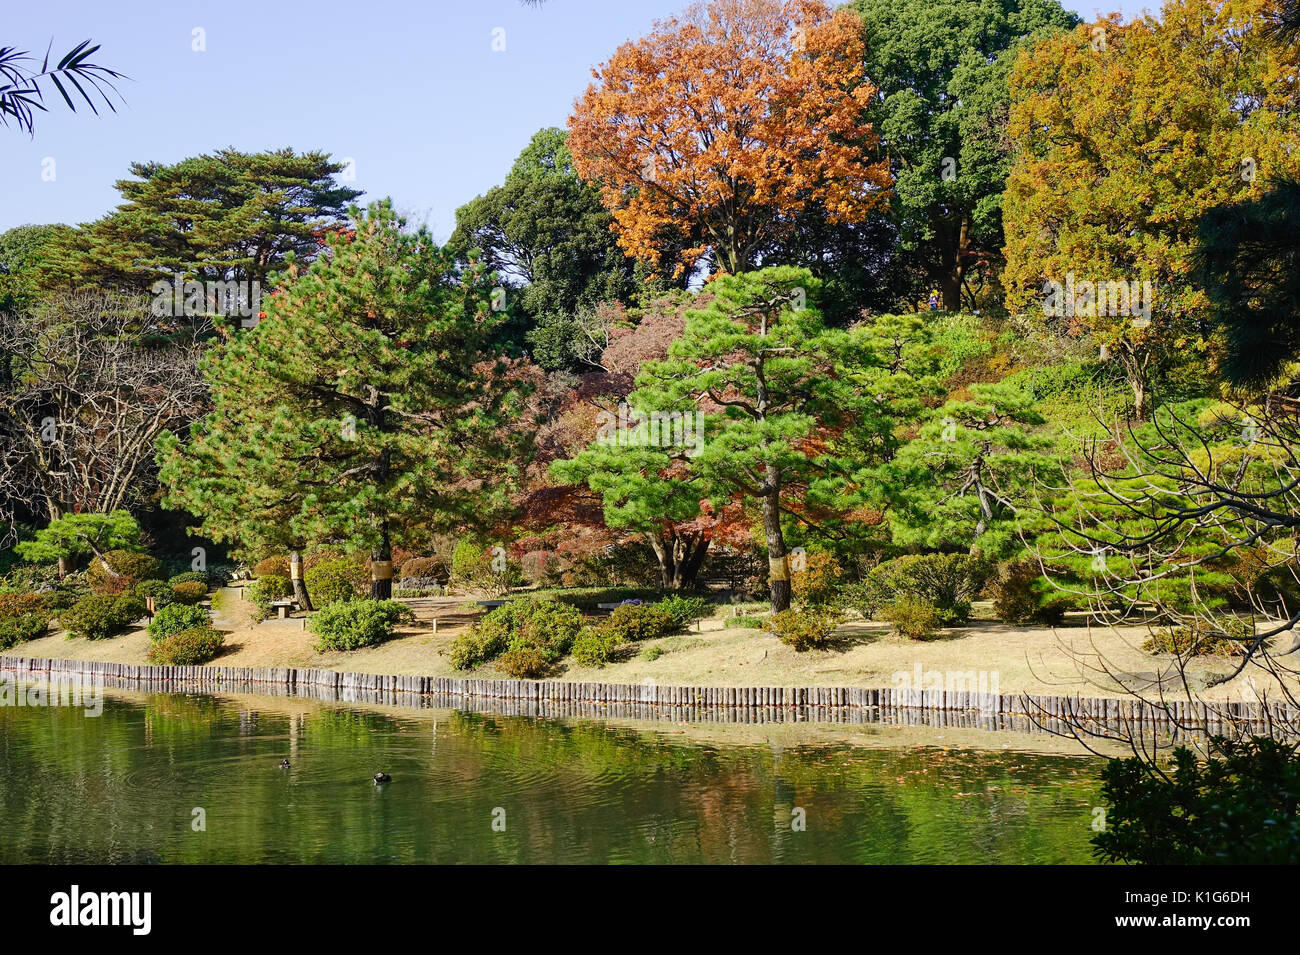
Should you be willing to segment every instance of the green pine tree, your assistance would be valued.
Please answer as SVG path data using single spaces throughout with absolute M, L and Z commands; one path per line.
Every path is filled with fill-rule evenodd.
M 298 548 L 312 542 L 335 542 L 350 550 L 370 552 L 373 597 L 390 596 L 392 548 L 415 528 L 457 522 L 487 512 L 494 499 L 487 459 L 511 460 L 494 436 L 512 395 L 502 384 L 499 367 L 483 367 L 480 344 L 492 331 L 491 293 L 480 271 L 456 275 L 450 253 L 438 247 L 425 230 L 408 231 L 387 201 L 352 213 L 354 236 L 336 235 L 324 254 L 269 301 L 265 321 L 218 346 L 205 366 L 215 405 L 211 414 L 193 427 L 188 443 L 171 436 L 160 444 L 160 466 L 168 503 L 200 516 L 206 535 L 250 547 L 272 542 Z

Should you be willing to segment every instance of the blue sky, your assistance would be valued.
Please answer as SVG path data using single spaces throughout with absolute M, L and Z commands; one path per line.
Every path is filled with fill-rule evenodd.
M 56 56 L 89 37 L 104 47 L 96 59 L 129 75 L 117 113 L 68 112 L 60 101 L 39 115 L 34 140 L 12 127 L 0 130 L 0 182 L 4 183 L 0 230 L 28 222 L 85 222 L 109 212 L 120 199 L 113 186 L 137 159 L 170 162 L 230 145 L 246 151 L 283 147 L 322 150 L 355 160 L 355 183 L 371 200 L 391 194 L 397 207 L 444 239 L 454 226 L 454 209 L 499 182 L 531 135 L 542 126 L 564 125 L 573 103 L 590 82 L 590 70 L 624 41 L 644 34 L 654 22 L 684 9 L 688 0 L 549 0 L 538 9 L 513 0 L 322 0 L 294 4 L 280 0 L 42 0 L 33 4 L 7 0 L 0 44 L 43 52 L 52 37 Z M 1144 6 L 1134 0 L 1113 1 L 1100 9 L 1118 8 L 1131 17 Z M 492 49 L 496 28 L 504 30 L 504 51 Z M 205 51 L 195 52 L 195 29 L 202 30 Z M 41 178 L 53 159 L 53 181 Z M 1099 7 L 1078 8 L 1089 19 Z

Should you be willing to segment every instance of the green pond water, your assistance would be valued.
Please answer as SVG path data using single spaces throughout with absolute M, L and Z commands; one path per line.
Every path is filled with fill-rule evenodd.
M 108 691 L 98 717 L 76 707 L 0 706 L 0 863 L 1090 863 L 1091 807 L 1097 804 L 1097 758 L 998 749 L 1019 742 L 1000 732 L 989 749 L 955 747 L 941 730 L 857 727 L 840 740 L 832 727 L 709 728 L 666 724 L 543 719 L 444 709 L 400 709 L 292 698 Z M 394 780 L 377 787 L 370 778 L 380 769 Z

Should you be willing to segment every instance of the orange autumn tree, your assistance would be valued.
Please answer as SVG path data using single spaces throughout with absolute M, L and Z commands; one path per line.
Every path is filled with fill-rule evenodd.
M 864 75 L 861 20 L 849 10 L 833 11 L 819 0 L 716 0 L 661 23 L 639 41 L 626 43 L 599 69 L 568 123 L 574 167 L 582 178 L 599 186 L 623 251 L 681 275 L 708 254 L 714 267 L 734 274 L 753 267 L 779 248 L 798 214 L 815 206 L 832 222 L 859 222 L 891 183 L 886 162 L 871 158 L 877 139 L 863 111 L 877 91 Z
M 1007 129 L 1017 150 L 1003 199 L 1007 267 L 1004 274 L 1009 309 L 1044 316 L 1044 321 L 1071 334 L 1088 334 L 1121 364 L 1132 390 L 1135 417 L 1146 418 L 1150 410 L 1150 381 L 1160 363 L 1178 361 L 1180 350 L 1207 348 L 1201 328 L 1209 302 L 1193 278 L 1202 219 L 1212 209 L 1261 195 L 1276 181 L 1300 175 L 1295 64 L 1266 30 L 1274 0 L 1166 0 L 1160 18 L 1142 17 L 1125 24 L 1117 14 L 1048 39 L 1021 54 L 1010 81 L 1012 105 Z

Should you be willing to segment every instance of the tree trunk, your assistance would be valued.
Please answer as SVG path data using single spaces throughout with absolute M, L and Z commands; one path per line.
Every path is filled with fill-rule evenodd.
M 1131 384 L 1134 395 L 1134 410 L 1135 418 L 1139 421 L 1145 421 L 1148 415 L 1148 396 L 1147 383 L 1145 373 L 1131 378 Z
M 666 590 L 682 590 L 694 584 L 710 543 L 707 535 L 679 535 L 671 531 L 666 539 L 654 532 L 648 532 L 646 536 L 659 564 L 661 587 Z
M 699 572 L 709 551 L 711 541 L 709 536 L 701 534 L 699 538 L 693 545 L 693 549 L 688 551 L 686 558 L 682 564 L 681 579 L 681 585 L 683 589 L 694 586 L 697 581 Z
M 963 217 L 960 223 L 957 235 L 944 264 L 944 272 L 939 281 L 943 311 L 958 312 L 963 308 L 962 296 L 965 268 L 969 250 L 969 223 L 967 218 Z
M 371 598 L 377 600 L 387 600 L 392 598 L 392 579 L 393 575 L 391 542 L 387 520 L 382 525 L 380 545 L 371 550 Z
M 791 587 L 786 549 L 780 519 L 780 501 L 779 478 L 774 467 L 768 465 L 768 479 L 775 485 L 765 493 L 762 499 L 763 527 L 768 551 L 770 604 L 773 614 L 790 608 Z
M 305 584 L 302 559 L 299 550 L 293 550 L 290 555 L 290 572 L 294 595 L 302 609 L 309 612 L 314 610 L 309 593 Z
M 1149 413 L 1149 381 L 1148 366 L 1150 359 L 1150 350 L 1123 339 L 1118 345 L 1116 351 L 1126 373 L 1134 398 L 1134 416 L 1137 421 L 1145 421 Z

